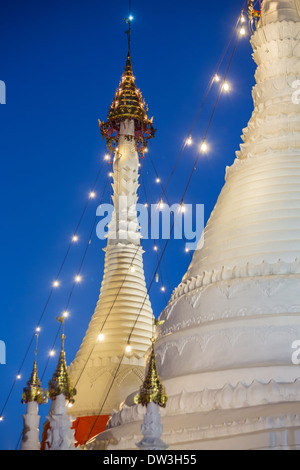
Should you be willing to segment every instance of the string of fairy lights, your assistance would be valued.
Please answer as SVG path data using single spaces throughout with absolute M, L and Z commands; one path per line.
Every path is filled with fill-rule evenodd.
M 155 182 L 160 185 L 162 193 L 156 204 L 157 210 L 162 210 L 163 200 L 167 200 L 166 191 L 185 148 L 193 146 L 195 142 L 192 132 L 206 101 L 210 91 L 214 84 L 219 84 L 219 93 L 203 138 L 199 146 L 197 144 L 197 155 L 191 173 L 184 190 L 180 203 L 181 212 L 185 212 L 184 199 L 200 156 L 209 151 L 209 145 L 207 141 L 207 136 L 217 107 L 223 93 L 228 93 L 231 88 L 230 84 L 227 79 L 230 68 L 236 49 L 239 39 L 247 34 L 246 21 L 243 9 L 234 28 L 234 31 L 214 74 L 213 74 L 208 86 L 202 104 L 188 135 L 184 142 L 178 158 L 165 185 L 156 169 L 152 159 L 150 158 L 156 177 Z M 109 170 L 100 203 L 103 201 L 107 185 L 108 180 L 113 177 L 113 172 L 111 167 L 113 160 L 110 154 L 106 153 L 94 183 L 89 194 L 84 207 L 70 241 L 57 274 L 53 281 L 50 291 L 32 337 L 26 350 L 14 380 L 2 407 L 0 414 L 0 421 L 3 421 L 3 414 L 16 382 L 22 378 L 21 372 L 35 337 L 41 330 L 41 323 L 47 310 L 49 303 L 54 291 L 60 286 L 60 275 L 71 250 L 72 246 L 80 241 L 78 231 L 88 207 L 91 202 L 96 199 L 96 195 L 95 189 L 103 169 L 106 162 L 109 166 Z M 156 281 L 159 275 L 161 282 L 161 290 L 165 296 L 166 287 L 162 275 L 161 266 L 168 244 L 169 240 L 167 240 L 163 248 L 160 239 L 157 245 L 154 240 L 153 248 L 156 253 L 157 263 L 151 281 L 147 290 L 148 295 L 155 279 Z M 92 225 L 89 238 L 78 270 L 74 276 L 73 283 L 63 314 L 65 318 L 69 318 L 69 306 L 75 286 L 82 281 L 81 271 L 95 226 L 96 218 Z M 132 328 L 122 356 L 113 376 L 112 382 L 96 419 L 100 416 L 105 403 L 115 379 L 116 378 L 125 354 L 131 353 L 132 349 L 130 341 L 144 303 L 143 303 Z M 235 33 L 237 33 L 237 39 L 227 68 L 223 78 L 220 75 L 220 68 L 225 59 L 226 54 L 229 48 Z M 50 350 L 48 359 L 43 372 L 42 378 L 44 377 L 50 358 L 55 354 L 54 350 L 61 326 L 60 324 Z M 107 315 L 97 336 L 97 341 L 101 342 L 105 340 L 103 329 L 112 309 L 113 305 Z M 150 193 L 150 202 L 147 196 L 144 178 L 143 180 L 144 194 L 147 208 L 152 201 L 152 197 Z M 174 216 L 173 224 L 171 229 L 172 233 L 175 225 L 177 216 Z M 123 285 L 121 285 L 115 297 L 113 304 L 116 300 Z M 82 375 L 81 373 L 75 385 L 75 389 Z M 89 355 L 82 370 L 83 371 L 90 357 Z M 90 437 L 95 423 L 89 433 Z
M 62 317 L 65 319 L 69 318 L 70 314 L 69 307 L 76 283 L 77 284 L 82 281 L 81 271 L 89 248 L 90 247 L 96 224 L 97 220 L 97 215 L 93 221 L 89 234 L 88 240 L 85 247 L 76 276 L 74 277 L 72 286 L 70 291 L 68 297 L 65 307 L 62 313 Z M 43 371 L 41 377 L 41 382 L 43 382 L 44 377 L 46 373 L 49 363 L 51 357 L 55 356 L 55 345 L 59 336 L 62 327 L 64 327 L 64 322 L 60 322 L 51 348 Z M 99 205 L 101 205 L 104 199 L 109 179 L 109 176 L 105 181 L 102 194 L 100 200 Z M 38 326 L 35 331 L 35 336 L 39 335 L 42 327 Z M 92 197 L 90 192 L 89 198 L 96 199 L 96 193 L 92 190 Z M 17 450 L 22 436 L 21 434 L 18 441 L 16 448 Z M 78 241 L 78 237 L 76 235 L 76 240 L 74 240 L 75 235 L 73 235 L 72 240 L 76 242 Z
M 40 316 L 36 324 L 36 326 L 28 345 L 15 377 L 10 388 L 7 396 L 2 407 L 0 414 L 0 421 L 3 421 L 3 414 L 6 407 L 9 399 L 17 382 L 22 378 L 21 372 L 33 342 L 35 338 L 36 333 L 40 333 L 41 329 L 41 323 L 48 308 L 49 304 L 54 292 L 60 285 L 59 279 L 64 266 L 70 253 L 72 246 L 77 243 L 79 239 L 78 232 L 89 205 L 94 200 L 96 196 L 95 189 L 104 167 L 104 162 L 102 162 L 99 169 L 93 184 L 92 185 L 84 206 L 74 230 L 72 234 L 68 245 L 57 273 L 51 286 L 50 291 L 43 308 Z M 80 282 L 80 279 L 77 274 L 75 277 L 76 282 Z M 53 352 L 50 351 L 50 355 L 54 355 Z
M 76 276 L 75 277 L 70 291 L 68 297 L 62 316 L 65 318 L 69 318 L 70 313 L 69 311 L 69 307 L 74 290 L 76 284 L 82 281 L 82 276 L 81 274 L 84 262 L 89 248 L 91 244 L 92 236 L 94 234 L 95 228 L 97 221 L 97 216 L 95 216 L 90 229 L 89 234 L 88 240 L 85 247 Z M 41 381 L 44 378 L 49 362 L 50 357 L 55 355 L 54 347 L 59 336 L 60 331 L 63 323 L 59 323 L 59 326 L 54 340 L 51 348 L 49 354 L 46 364 L 41 377 Z M 101 205 L 104 199 L 108 182 L 108 179 L 106 179 L 100 201 L 99 205 Z
M 149 195 L 151 206 L 153 203 L 153 198 L 151 189 L 151 185 L 149 184 L 148 171 L 143 173 L 142 184 L 144 191 L 145 200 L 146 202 L 144 206 L 149 207 L 145 181 L 146 180 L 149 191 Z M 164 294 L 165 299 L 166 303 L 167 303 L 165 283 L 164 284 L 161 268 L 159 268 L 159 272 L 157 273 L 156 274 L 156 282 L 159 282 L 159 278 L 160 276 L 161 284 L 161 290 Z M 164 260 L 164 268 L 167 281 L 168 282 L 169 292 L 171 292 L 171 285 L 169 279 L 165 262 L 165 258 Z M 156 258 L 158 259 L 158 250 L 159 248 L 155 240 L 153 240 L 153 249 L 156 254 Z M 161 249 L 161 241 L 162 240 L 158 239 L 158 243 Z

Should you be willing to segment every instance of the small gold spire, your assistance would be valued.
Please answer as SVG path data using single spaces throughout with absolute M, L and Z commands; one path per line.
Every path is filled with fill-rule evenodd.
M 45 390 L 45 394 L 42 387 L 41 388 L 41 383 L 38 376 L 37 361 L 37 352 L 38 334 L 36 334 L 36 341 L 35 358 L 31 375 L 26 387 L 23 388 L 22 400 L 20 401 L 24 404 L 31 402 L 36 401 L 40 404 L 47 402 L 48 394 L 47 390 Z
M 63 333 L 61 336 L 61 349 L 57 366 L 52 378 L 49 382 L 49 395 L 51 399 L 55 399 L 59 395 L 63 394 L 70 403 L 75 403 L 73 398 L 76 394 L 76 389 L 72 385 L 66 362 L 66 357 L 64 349 L 64 344 L 65 336 Z M 64 317 L 56 318 L 60 323 L 64 324 Z
M 135 396 L 134 401 L 137 404 L 141 404 L 146 407 L 151 401 L 162 407 L 166 407 L 166 405 L 168 398 L 166 394 L 165 389 L 158 374 L 157 370 L 154 346 L 155 342 L 155 338 L 152 338 L 152 345 L 150 359 L 147 373 L 143 384 L 140 388 L 140 392 Z

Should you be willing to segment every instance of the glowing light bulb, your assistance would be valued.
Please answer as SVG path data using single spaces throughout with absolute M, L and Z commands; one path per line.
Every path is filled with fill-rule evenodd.
M 163 292 L 165 292 L 165 287 L 163 285 L 161 288 L 162 293 Z
M 55 355 L 55 354 L 54 350 L 50 350 L 49 354 L 51 357 Z
M 144 207 L 148 208 L 148 206 L 149 208 L 148 203 L 145 203 Z
M 132 273 L 135 272 L 135 268 L 136 267 L 132 266 L 131 265 L 130 270 Z
M 21 375 L 19 373 L 16 377 L 17 379 L 21 379 Z
M 69 402 L 67 406 L 69 407 L 67 408 L 71 408 L 73 405 L 73 404 Z
M 246 34 L 246 30 L 243 26 L 242 29 L 241 27 L 239 33 L 242 37 L 243 36 Z
M 162 209 L 163 209 L 164 205 L 163 201 L 161 200 L 159 204 L 159 208 Z
M 206 152 L 208 149 L 208 147 L 206 143 L 204 142 L 202 143 L 200 148 L 202 152 Z
M 148 148 L 146 147 L 143 149 L 144 153 L 147 153 L 148 152 Z
M 221 81 L 220 80 L 220 77 L 216 74 L 214 77 L 214 81 L 217 82 Z
M 246 21 L 246 20 L 243 14 L 242 13 L 240 19 L 241 23 L 245 23 Z
M 132 348 L 130 344 L 127 344 L 127 346 L 125 348 L 126 353 L 130 353 L 132 350 Z
M 97 338 L 98 341 L 101 342 L 104 340 L 104 334 L 102 333 L 100 333 Z
M 134 19 L 132 15 L 130 15 L 129 18 L 130 22 L 131 21 Z
M 80 275 L 76 275 L 75 278 L 75 282 L 79 283 L 80 281 L 81 283 L 82 277 Z
M 3 416 L 0 416 L 0 421 L 3 421 Z
M 89 198 L 92 199 L 96 197 L 96 196 L 95 192 L 91 191 L 89 194 Z
M 186 141 L 186 145 L 190 146 L 191 144 L 192 146 L 192 140 L 191 136 L 189 136 Z
M 69 312 L 68 311 L 64 311 L 63 313 L 63 317 L 67 318 L 69 316 Z
M 58 287 L 59 285 L 59 281 L 57 280 L 56 279 L 53 283 L 53 287 Z
M 157 251 L 158 249 L 158 248 L 155 244 L 154 246 L 154 251 Z
M 41 331 L 41 328 L 39 326 L 35 328 L 37 329 L 34 331 L 39 332 Z
M 186 209 L 185 208 L 184 204 L 182 203 L 180 207 L 181 212 L 184 213 Z
M 161 182 L 160 178 L 156 178 L 156 183 L 160 183 Z
M 78 240 L 78 236 L 76 235 L 75 235 L 72 237 L 72 241 L 75 242 L 79 241 Z
M 189 248 L 186 247 L 185 250 L 186 254 L 187 253 L 190 251 Z
M 110 155 L 108 154 L 107 153 L 104 157 L 104 160 L 108 161 L 110 159 Z
M 113 172 L 109 172 L 108 176 L 111 177 L 113 176 Z
M 228 92 L 230 90 L 230 86 L 228 82 L 224 82 L 223 87 L 222 87 L 225 92 Z

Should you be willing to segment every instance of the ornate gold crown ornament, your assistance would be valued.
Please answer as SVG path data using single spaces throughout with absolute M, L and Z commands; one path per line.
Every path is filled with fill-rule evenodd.
M 35 359 L 31 376 L 28 382 L 27 381 L 27 386 L 23 388 L 22 400 L 20 401 L 24 404 L 35 401 L 39 404 L 47 403 L 49 394 L 46 389 L 44 393 L 42 386 L 41 388 L 41 383 L 38 377 L 37 363 Z
M 37 354 L 38 334 L 36 334 L 36 341 L 35 358 L 32 372 L 30 378 L 27 383 L 26 387 L 23 388 L 23 392 L 21 402 L 24 404 L 35 401 L 39 404 L 47 403 L 49 394 L 47 390 L 43 391 L 43 388 L 41 387 L 41 383 L 38 376 L 37 361 Z
M 162 407 L 166 407 L 168 396 L 166 395 L 165 388 L 162 383 L 157 371 L 156 361 L 154 347 L 155 341 L 156 340 L 152 339 L 152 345 L 149 363 L 147 374 L 138 394 L 134 398 L 134 402 L 137 404 L 141 404 L 146 407 L 151 401 Z
M 135 84 L 135 78 L 133 74 L 130 51 L 131 20 L 124 20 L 129 24 L 128 37 L 128 53 L 125 68 L 120 83 L 111 106 L 110 106 L 106 122 L 99 121 L 99 125 L 103 139 L 106 141 L 109 151 L 113 151 L 117 146 L 120 133 L 120 124 L 127 119 L 135 120 L 135 140 L 138 152 L 142 157 L 147 147 L 147 142 L 154 137 L 156 131 L 153 126 L 153 118 L 149 119 L 147 114 L 148 108 L 144 100 L 140 91 Z
M 48 389 L 49 387 L 49 395 L 51 399 L 55 399 L 59 395 L 63 394 L 70 403 L 74 403 L 75 400 L 73 398 L 76 394 L 76 389 L 73 387 L 68 370 L 66 362 L 66 358 L 64 348 L 64 344 L 65 336 L 63 333 L 61 336 L 61 349 L 57 366 L 52 378 L 49 382 Z M 58 322 L 64 323 L 64 317 L 57 318 Z

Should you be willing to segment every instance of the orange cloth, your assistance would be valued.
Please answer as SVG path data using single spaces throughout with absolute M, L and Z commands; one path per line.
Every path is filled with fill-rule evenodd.
M 50 424 L 48 420 L 43 424 L 43 428 L 42 437 L 41 446 L 40 448 L 41 450 L 45 450 L 46 445 L 47 433 L 48 429 L 52 428 L 50 426 Z M 47 445 L 49 448 L 48 444 Z
M 109 415 L 102 415 L 100 416 L 93 416 L 79 417 L 73 422 L 72 429 L 75 429 L 75 434 L 76 446 L 81 445 L 85 443 L 85 442 L 101 432 L 105 430 L 109 417 Z
M 109 417 L 109 415 L 103 415 L 99 416 L 89 416 L 76 418 L 71 427 L 75 430 L 74 437 L 75 435 L 76 447 L 85 443 L 85 442 L 101 432 L 105 430 Z M 46 444 L 47 432 L 50 427 L 50 422 L 46 421 L 43 426 L 42 440 L 41 445 L 41 450 L 45 450 Z

